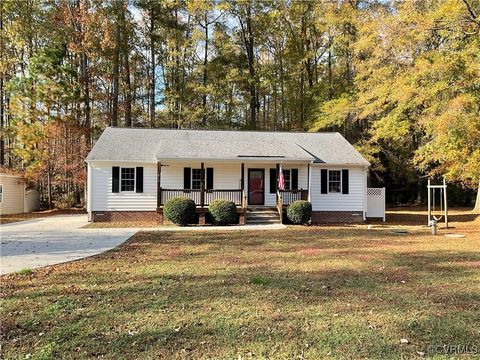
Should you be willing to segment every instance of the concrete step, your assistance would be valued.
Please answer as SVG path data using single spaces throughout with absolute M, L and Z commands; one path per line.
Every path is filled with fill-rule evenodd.
M 246 223 L 249 224 L 280 224 L 281 222 L 278 218 L 276 219 L 247 219 Z
M 280 224 L 281 220 L 277 211 L 276 208 L 267 208 L 264 207 L 260 208 L 253 208 L 247 209 L 246 220 L 246 224 Z
M 247 213 L 268 212 L 277 212 L 277 208 L 275 207 L 248 207 L 247 209 Z
M 277 213 L 247 213 L 247 218 L 278 218 L 279 216 L 279 214 Z

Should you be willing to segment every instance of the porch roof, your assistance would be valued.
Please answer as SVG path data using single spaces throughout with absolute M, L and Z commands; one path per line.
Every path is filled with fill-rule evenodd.
M 87 157 L 86 161 L 145 161 L 194 159 L 241 161 L 249 160 L 294 161 L 312 161 L 316 163 L 335 164 L 369 165 L 368 161 L 354 149 L 352 145 L 337 132 L 324 133 L 241 131 L 191 130 L 117 128 L 108 127 L 103 133 Z

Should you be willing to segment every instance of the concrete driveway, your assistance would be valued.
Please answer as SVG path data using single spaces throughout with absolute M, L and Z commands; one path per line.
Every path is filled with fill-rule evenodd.
M 126 228 L 118 229 L 80 229 L 87 224 L 87 214 L 79 215 L 62 215 L 35 219 L 14 223 L 0 225 L 1 246 L 0 251 L 0 274 L 6 274 L 28 268 L 32 269 L 48 265 L 56 264 L 78 259 L 101 253 L 119 245 L 135 234 L 139 230 Z

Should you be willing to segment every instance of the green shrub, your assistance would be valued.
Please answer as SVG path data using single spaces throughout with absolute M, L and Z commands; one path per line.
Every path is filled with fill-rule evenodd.
M 287 213 L 287 217 L 292 223 L 297 224 L 305 224 L 310 220 L 312 211 L 312 206 L 310 202 L 302 200 L 296 200 L 292 204 L 288 206 L 286 213 Z
M 237 219 L 236 206 L 234 202 L 226 200 L 218 199 L 212 202 L 209 206 L 209 211 L 211 215 L 212 219 L 215 224 L 222 225 L 232 224 L 236 223 Z
M 184 197 L 173 197 L 166 201 L 164 207 L 164 214 L 168 220 L 172 221 L 175 224 L 184 226 L 185 225 L 192 223 L 195 217 L 195 205 L 194 201 L 188 198 Z

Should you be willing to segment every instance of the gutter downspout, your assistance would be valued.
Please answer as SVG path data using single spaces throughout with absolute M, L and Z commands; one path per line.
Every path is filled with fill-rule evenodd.
M 366 221 L 367 219 L 367 215 L 366 217 L 367 211 L 367 186 L 368 188 L 367 180 L 368 172 L 368 167 L 366 166 L 363 171 L 364 173 L 364 177 L 363 175 L 364 181 L 364 187 L 363 206 L 363 220 Z
M 87 204 L 88 222 L 92 221 L 92 190 L 91 192 L 92 186 L 92 173 L 91 164 L 87 162 Z
M 311 164 L 313 164 L 313 161 L 311 161 L 308 165 L 308 187 L 307 185 L 308 193 L 308 202 L 310 202 L 311 204 L 311 189 L 312 177 L 312 173 Z M 313 208 L 313 204 L 312 203 L 312 208 Z

